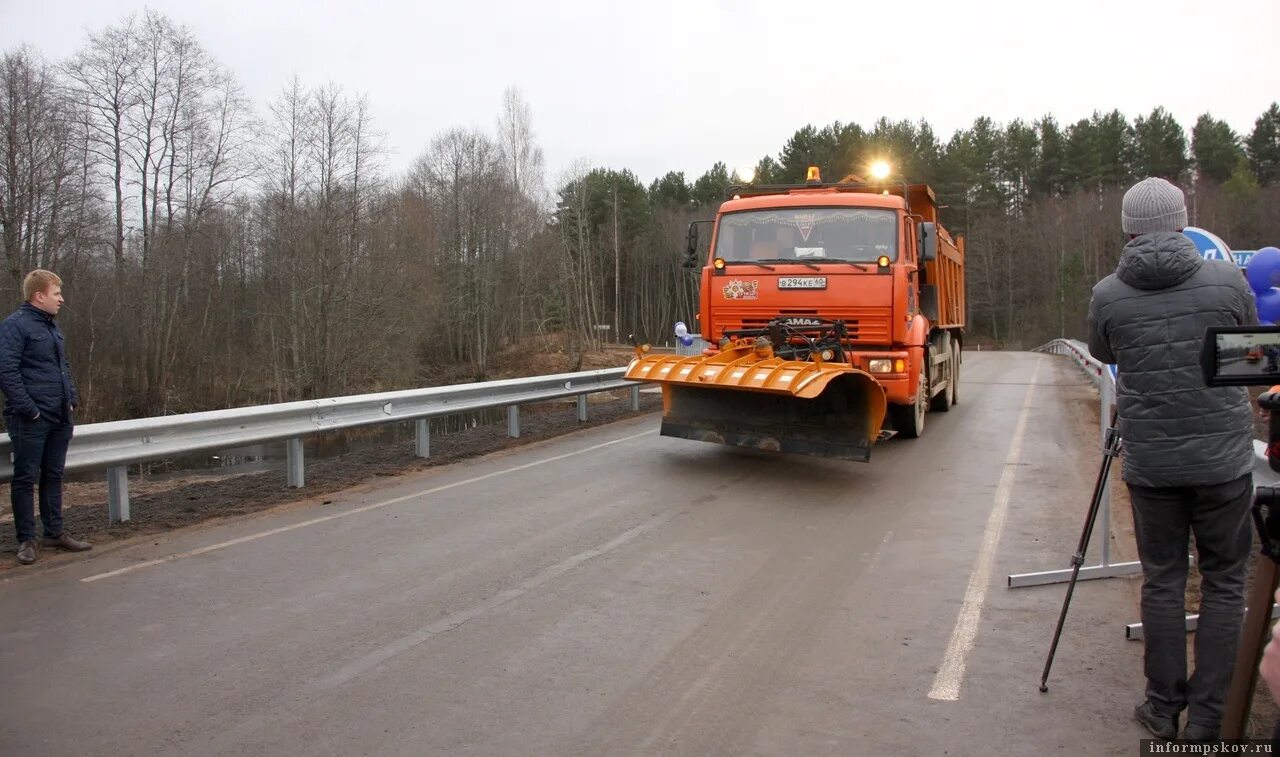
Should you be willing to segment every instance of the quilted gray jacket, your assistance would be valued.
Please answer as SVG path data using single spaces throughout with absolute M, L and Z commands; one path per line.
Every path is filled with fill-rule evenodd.
M 1226 483 L 1252 471 L 1252 413 L 1248 391 L 1242 387 L 1209 388 L 1204 382 L 1198 361 L 1206 327 L 1257 324 L 1256 302 L 1240 270 L 1227 262 L 1203 260 L 1192 242 L 1179 232 L 1159 232 L 1140 236 L 1126 245 L 1116 272 L 1095 285 L 1089 311 L 1089 348 L 1095 359 L 1117 366 L 1118 429 L 1123 443 L 1123 479 L 1130 484 L 1152 487 L 1196 486 Z

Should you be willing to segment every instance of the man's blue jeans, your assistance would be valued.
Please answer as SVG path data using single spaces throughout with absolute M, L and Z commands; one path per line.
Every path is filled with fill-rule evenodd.
M 43 417 L 34 420 L 10 416 L 6 420 L 13 449 L 14 471 L 11 487 L 11 498 L 18 543 L 36 539 L 33 490 L 38 482 L 39 488 L 39 506 L 44 538 L 56 538 L 62 534 L 62 482 L 66 455 L 73 432 L 73 425 L 65 421 L 50 421 Z

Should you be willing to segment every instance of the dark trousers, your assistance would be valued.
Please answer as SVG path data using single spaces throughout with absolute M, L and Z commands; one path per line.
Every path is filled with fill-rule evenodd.
M 11 499 L 18 542 L 34 540 L 36 536 L 33 495 L 34 486 L 39 483 L 39 506 L 44 538 L 56 538 L 62 534 L 62 483 L 66 454 L 73 432 L 73 424 L 63 421 L 50 421 L 43 418 L 32 420 L 10 416 L 7 420 L 9 437 L 12 441 L 14 461 L 14 472 L 11 484 Z
M 1251 474 L 1231 482 L 1212 486 L 1153 488 L 1129 485 L 1138 549 L 1144 577 L 1141 602 L 1147 698 L 1161 714 L 1175 716 L 1187 709 L 1187 721 L 1213 729 L 1219 728 L 1242 629 L 1248 561 L 1252 544 L 1250 512 L 1253 489 Z M 1189 540 L 1194 534 L 1201 585 L 1201 599 L 1194 647 L 1195 673 L 1187 677 L 1185 606 Z

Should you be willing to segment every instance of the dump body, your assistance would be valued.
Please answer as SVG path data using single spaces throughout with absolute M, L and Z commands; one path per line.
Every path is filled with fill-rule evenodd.
M 713 345 L 704 356 L 682 363 L 683 377 L 658 369 L 663 358 L 640 356 L 630 366 L 627 377 L 657 382 L 664 387 L 664 435 L 860 460 L 886 428 L 912 438 L 923 430 L 925 411 L 948 409 L 955 401 L 965 314 L 964 249 L 937 222 L 937 202 L 928 186 L 895 184 L 840 184 L 742 188 L 719 209 L 701 272 L 698 324 L 701 335 Z M 725 378 L 726 353 L 742 367 L 766 352 L 780 363 L 817 365 L 807 375 L 826 377 L 818 394 L 798 383 L 774 388 L 780 400 L 767 401 L 750 395 L 761 390 L 742 377 L 765 378 L 758 369 Z M 825 416 L 829 421 L 815 424 L 819 438 L 787 430 Z

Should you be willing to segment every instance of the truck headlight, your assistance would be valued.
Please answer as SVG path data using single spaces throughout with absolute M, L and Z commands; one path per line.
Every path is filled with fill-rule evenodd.
M 892 372 L 893 362 L 891 359 L 873 359 L 868 362 L 869 373 L 888 373 Z

